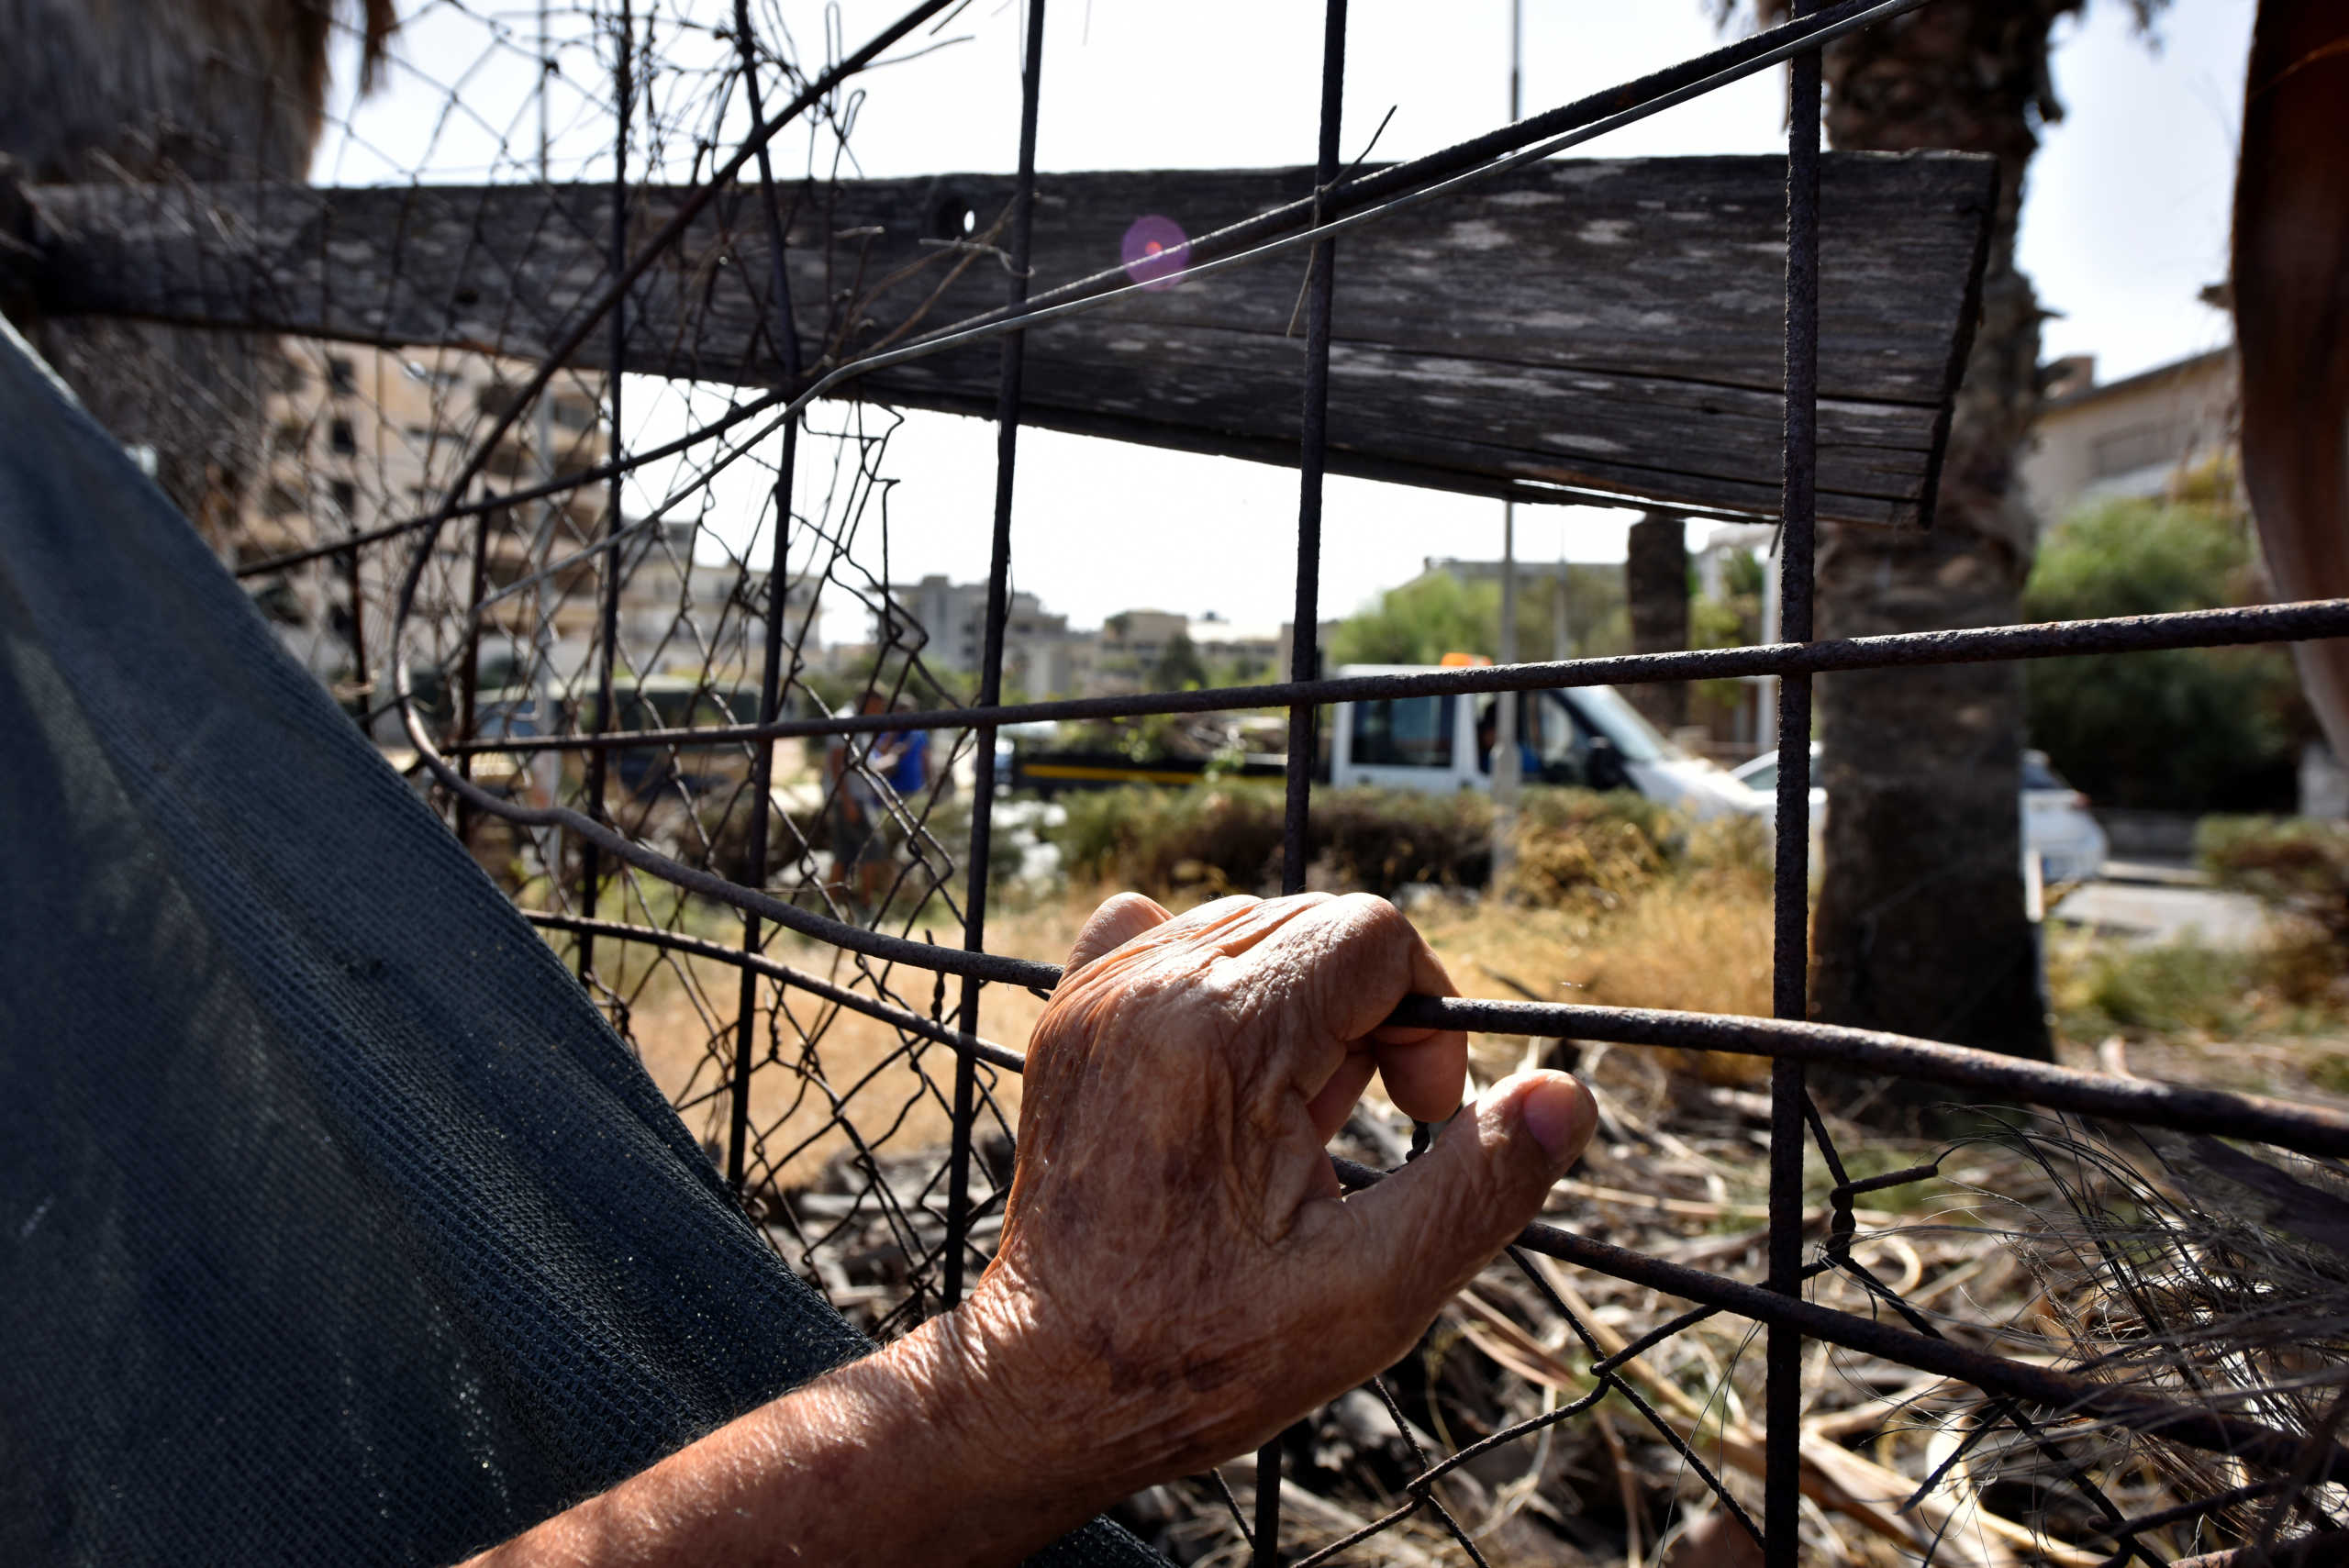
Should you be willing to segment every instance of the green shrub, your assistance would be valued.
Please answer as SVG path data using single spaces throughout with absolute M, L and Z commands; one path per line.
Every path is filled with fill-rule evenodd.
M 1163 714 L 1130 717 L 1063 722 L 1057 726 L 1052 746 L 1059 750 L 1114 753 L 1140 764 L 1161 757 L 1219 754 L 1226 748 L 1219 723 L 1193 715 Z
M 1254 892 L 1278 877 L 1282 798 L 1279 786 L 1236 783 L 1174 790 L 1135 785 L 1064 795 L 1065 819 L 1049 834 L 1061 851 L 1063 870 L 1074 880 L 1105 883 L 1153 894 L 1206 884 L 1216 891 Z
M 2048 979 L 2060 1026 L 2068 1038 L 2086 1041 L 2115 1030 L 2157 1034 L 2188 1030 L 2223 1036 L 2254 1029 L 2288 1031 L 2336 1028 L 2349 1004 L 2349 824 L 2256 817 L 2205 818 L 2196 843 L 2201 862 L 2220 885 L 2257 895 L 2277 917 L 2258 942 L 2241 951 L 2215 951 L 2191 941 L 2159 947 L 2071 941 L 2051 946 Z
M 2061 1034 L 2085 1043 L 2115 1033 L 2165 1035 L 2186 1031 L 2221 1035 L 2233 1033 L 2245 1019 L 2247 994 L 2255 987 L 2259 964 L 2255 954 L 2217 950 L 2188 940 L 2154 947 L 2100 942 L 2050 956 L 2050 992 Z
M 1125 788 L 1069 796 L 1066 819 L 1053 833 L 1071 877 L 1156 892 L 1204 887 L 1216 892 L 1273 892 L 1280 882 L 1282 791 L 1276 784 L 1232 781 L 1190 789 Z M 1309 820 L 1310 849 L 1319 881 L 1386 895 L 1411 883 L 1471 888 L 1484 886 L 1491 872 L 1492 806 L 1488 796 L 1473 792 L 1441 795 L 1350 787 L 1316 792 Z M 1527 790 L 1520 807 L 1518 870 L 1508 892 L 1520 900 L 1549 906 L 1589 897 L 1609 904 L 1687 855 L 1688 839 L 1673 813 L 1626 790 L 1602 793 L 1539 787 Z M 1730 861 L 1745 855 L 1750 846 L 1716 833 L 1704 840 Z
M 1662 873 L 1686 846 L 1677 817 L 1669 810 L 1628 790 L 1602 792 L 1543 788 L 1527 791 L 1520 808 L 1517 862 L 1506 893 L 1516 902 L 1552 907 L 1591 901 L 1610 907 Z
M 2031 662 L 2026 673 L 2029 731 L 2061 773 L 2101 805 L 2173 810 L 2253 809 L 2289 803 L 2298 746 L 2309 725 L 2288 651 L 2280 647 L 2174 650 Z M 2256 602 L 2255 559 L 2247 520 L 2231 503 L 2121 501 L 2076 515 L 2044 539 L 2025 594 L 2024 611 L 2032 619 L 2070 619 L 2170 612 Z
M 2202 864 L 2221 885 L 2250 893 L 2277 910 L 2313 923 L 2344 953 L 2349 953 L 2349 824 L 2297 818 L 2214 817 L 2205 819 L 2198 828 L 2197 851 Z

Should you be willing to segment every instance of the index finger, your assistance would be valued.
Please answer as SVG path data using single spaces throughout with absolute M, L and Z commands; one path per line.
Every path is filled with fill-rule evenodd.
M 1370 1034 L 1386 1095 L 1398 1109 L 1420 1121 L 1441 1121 L 1451 1116 L 1461 1104 L 1467 1069 L 1466 1034 L 1462 1030 L 1381 1025 Z M 1460 995 L 1439 959 L 1414 929 L 1408 986 L 1411 994 L 1442 996 Z
M 1296 1009 L 1291 1049 L 1313 1043 L 1297 1064 L 1308 1096 L 1319 1094 L 1341 1056 L 1320 1054 L 1337 1046 L 1342 1053 L 1368 1049 L 1376 1057 L 1390 1099 L 1418 1119 L 1442 1119 L 1456 1109 L 1466 1073 L 1466 1042 L 1464 1031 L 1388 1028 L 1384 1022 L 1404 996 L 1417 990 L 1455 995 L 1457 990 L 1415 928 L 1389 902 L 1366 895 L 1352 895 L 1287 910 L 1289 918 L 1253 945 L 1248 955 L 1262 980 L 1264 1003 L 1276 1015 Z

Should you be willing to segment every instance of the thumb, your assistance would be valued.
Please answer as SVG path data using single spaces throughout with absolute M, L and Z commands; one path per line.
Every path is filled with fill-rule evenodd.
M 1111 896 L 1096 910 L 1080 931 L 1063 973 L 1064 977 L 1082 969 L 1148 930 L 1166 922 L 1171 917 L 1163 907 L 1141 894 L 1127 891 Z
M 1363 1262 L 1400 1304 L 1407 1300 L 1422 1323 L 1538 1216 L 1546 1194 L 1579 1156 L 1596 1127 L 1597 1106 L 1587 1089 L 1565 1073 L 1540 1071 L 1518 1073 L 1490 1087 L 1452 1121 L 1430 1151 L 1385 1181 L 1345 1200 L 1363 1222 L 1356 1233 L 1372 1239 Z

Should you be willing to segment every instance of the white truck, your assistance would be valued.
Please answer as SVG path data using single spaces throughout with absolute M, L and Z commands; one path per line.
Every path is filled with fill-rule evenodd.
M 1773 803 L 1718 766 L 1687 753 L 1666 740 L 1611 686 L 1595 685 L 1518 694 L 1520 775 L 1525 783 L 1573 785 L 1599 790 L 1625 788 L 1698 819 L 1728 814 L 1767 815 Z M 1433 793 L 1491 788 L 1491 749 L 1497 696 L 1490 694 L 1386 698 L 1333 706 L 1329 778 L 1336 785 L 1364 784 Z M 1434 667 L 1355 664 L 1333 672 L 1343 677 L 1422 673 Z

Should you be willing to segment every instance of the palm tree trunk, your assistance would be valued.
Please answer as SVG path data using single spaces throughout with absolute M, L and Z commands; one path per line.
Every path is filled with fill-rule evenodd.
M 1818 713 L 1829 807 L 1822 890 L 1814 923 L 1814 1010 L 1819 1018 L 2043 1058 L 2052 1054 L 2035 935 L 2024 913 L 2019 793 L 2023 726 L 2021 671 L 2009 665 L 1831 674 L 1820 680 Z M 2014 268 L 2016 229 L 2025 172 L 2037 140 L 2033 119 L 2054 117 L 2046 69 L 2049 26 L 2079 0 L 1944 0 L 1838 43 L 1827 53 L 1828 134 L 1836 148 L 1894 150 L 1932 148 L 1992 153 L 2003 173 L 1977 327 L 1953 420 L 1933 526 L 1928 532 L 1823 528 L 1818 560 L 1818 631 L 1831 638 L 2015 622 L 2032 553 L 2034 524 L 2016 487 L 2018 462 L 2037 410 L 2038 306 L 2029 281 Z M 1835 286 L 1832 254 L 1821 258 L 1826 287 Z
M 379 65 L 396 22 L 393 0 L 223 0 L 200 6 L 177 0 L 120 0 L 107 6 L 79 0 L 0 0 L 0 159 L 26 182 L 133 180 L 166 187 L 179 180 L 303 181 L 320 132 L 337 10 L 350 11 L 362 32 L 362 87 Z M 223 557 L 236 558 L 248 495 L 262 467 L 266 381 L 284 362 L 273 339 L 96 317 L 40 317 L 27 302 L 13 302 L 16 320 L 98 421 L 125 444 L 148 451 L 159 484 Z
M 1689 646 L 1690 611 L 1685 520 L 1676 515 L 1649 514 L 1629 528 L 1625 579 L 1633 653 L 1674 651 Z M 1688 723 L 1688 687 L 1682 682 L 1633 684 L 1624 693 L 1653 724 L 1667 733 Z

